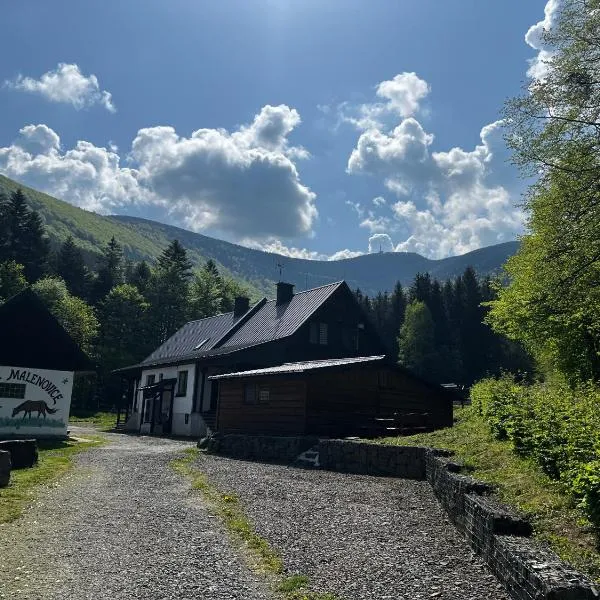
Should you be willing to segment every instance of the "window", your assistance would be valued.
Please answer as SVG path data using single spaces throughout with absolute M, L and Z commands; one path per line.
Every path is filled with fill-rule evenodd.
M 184 396 L 187 394 L 188 370 L 178 372 L 177 392 L 176 395 L 179 396 Z
M 147 375 L 146 384 L 148 386 L 150 386 L 154 384 L 155 382 L 155 377 L 157 377 L 153 374 L 151 375 Z
M 159 381 L 162 381 L 164 377 L 164 375 L 165 374 L 161 373 L 159 375 Z
M 315 322 L 310 322 L 310 331 L 309 335 L 311 344 L 326 345 L 328 344 L 328 327 L 327 323 Z
M 257 403 L 257 390 L 256 385 L 252 383 L 253 384 L 244 384 L 244 404 L 253 405 Z
M 259 388 L 258 395 L 258 403 L 261 404 L 268 404 L 270 400 L 270 391 L 268 387 L 262 386 Z
M 328 325 L 325 323 L 319 323 L 319 344 L 322 345 L 327 345 L 328 343 Z
M 25 399 L 26 384 L 8 383 L 4 383 L 0 382 L 0 397 L 4 398 L 21 399 Z

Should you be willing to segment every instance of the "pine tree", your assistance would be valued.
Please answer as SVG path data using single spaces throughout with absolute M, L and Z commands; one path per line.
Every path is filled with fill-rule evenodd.
M 103 301 L 99 304 L 98 313 L 100 321 L 99 342 L 99 353 L 104 370 L 108 373 L 114 369 L 138 362 L 151 350 L 147 343 L 146 328 L 147 314 L 149 305 L 136 287 L 130 284 L 122 284 L 112 288 Z
M 99 267 L 96 279 L 93 286 L 93 299 L 95 303 L 100 302 L 110 291 L 114 287 L 123 283 L 123 251 L 121 246 L 113 236 L 103 251 L 103 255 L 99 260 Z
M 146 294 L 151 277 L 152 276 L 151 269 L 145 261 L 141 261 L 133 266 L 127 280 L 128 283 L 135 286 L 139 290 L 142 295 Z
M 163 252 L 159 258 L 153 274 L 148 294 L 150 305 L 151 334 L 157 345 L 163 342 L 187 321 L 188 315 L 189 289 L 189 281 L 192 275 L 191 270 L 192 265 L 187 256 L 185 248 L 180 244 L 178 240 L 174 240 Z
M 0 190 L 0 262 L 2 262 L 10 260 L 9 253 L 10 238 L 9 217 L 9 203 L 5 194 Z
M 409 301 L 412 302 L 418 301 L 428 304 L 431 296 L 431 278 L 429 273 L 417 273 L 409 290 Z
M 389 300 L 389 322 L 386 333 L 388 347 L 390 347 L 393 355 L 397 356 L 399 350 L 397 336 L 395 332 L 399 331 L 403 324 L 407 302 L 405 293 L 402 284 L 398 281 L 395 286 Z
M 49 242 L 45 234 L 45 230 L 42 219 L 36 211 L 31 211 L 27 204 L 27 199 L 20 188 L 12 193 L 8 202 L 4 201 L 0 207 L 2 214 L 0 218 L 0 228 L 3 232 L 4 238 L 0 248 L 0 260 L 12 260 L 24 266 L 24 274 L 29 281 L 35 281 L 48 271 Z
M 50 252 L 50 246 L 49 241 L 45 233 L 45 228 L 42 219 L 36 211 L 31 211 L 27 219 L 26 224 L 24 240 L 24 244 L 26 251 L 22 258 L 25 268 L 25 275 L 29 281 L 34 282 L 48 272 L 48 263 Z
M 56 257 L 56 274 L 64 280 L 70 293 L 81 298 L 86 298 L 87 296 L 90 274 L 85 264 L 82 252 L 75 243 L 73 237 L 70 235 L 62 244 Z
M 198 319 L 213 316 L 221 312 L 222 298 L 222 289 L 220 276 L 209 269 L 205 266 L 200 272 L 195 275 L 191 288 L 190 309 L 190 316 L 194 319 Z

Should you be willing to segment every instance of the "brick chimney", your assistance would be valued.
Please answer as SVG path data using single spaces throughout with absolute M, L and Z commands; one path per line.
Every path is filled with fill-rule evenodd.
M 278 282 L 276 287 L 277 287 L 276 305 L 279 305 L 287 303 L 293 298 L 294 294 L 294 285 L 289 283 Z
M 238 318 L 245 314 L 249 309 L 250 301 L 248 297 L 243 296 L 239 296 L 234 298 L 234 318 Z

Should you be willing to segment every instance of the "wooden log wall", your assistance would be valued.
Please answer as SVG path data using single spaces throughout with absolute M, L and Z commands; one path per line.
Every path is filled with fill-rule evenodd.
M 282 378 L 278 377 L 264 378 L 255 378 L 224 380 L 220 381 L 218 420 L 217 429 L 223 433 L 244 433 L 282 435 L 304 435 L 306 418 L 306 385 L 303 379 L 297 378 Z M 245 393 L 244 384 L 257 385 L 259 389 L 263 388 L 269 391 L 269 399 L 268 403 L 261 403 L 257 397 L 257 404 L 246 404 L 244 400 Z

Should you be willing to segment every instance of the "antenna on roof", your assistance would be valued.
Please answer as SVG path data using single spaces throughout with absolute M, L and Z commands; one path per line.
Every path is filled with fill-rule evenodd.
M 282 281 L 284 265 L 280 262 L 278 262 L 276 266 L 278 267 L 279 271 L 279 279 L 280 283 Z

